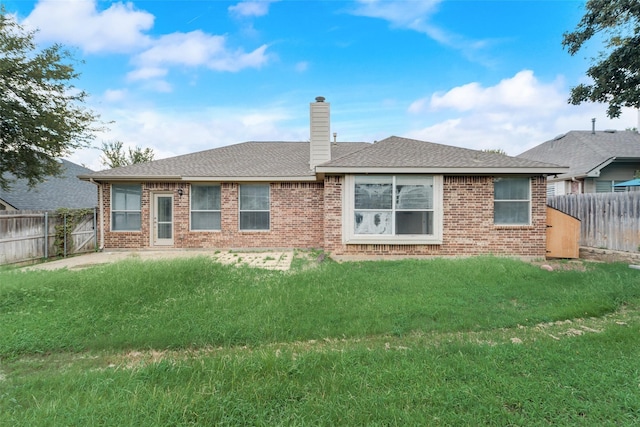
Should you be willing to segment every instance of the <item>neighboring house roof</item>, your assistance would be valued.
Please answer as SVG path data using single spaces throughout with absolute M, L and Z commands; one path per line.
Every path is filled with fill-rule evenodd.
M 365 149 L 352 154 L 334 159 L 317 167 L 318 172 L 345 172 L 349 171 L 370 172 L 382 171 L 397 172 L 446 173 L 552 173 L 566 169 L 554 164 L 517 158 L 497 153 L 487 152 L 392 136 L 369 146 Z
M 26 179 L 19 179 L 10 183 L 9 191 L 0 189 L 0 199 L 8 203 L 14 208 L 20 210 L 55 210 L 59 208 L 92 208 L 97 206 L 97 193 L 95 185 L 80 180 L 76 177 L 81 174 L 85 175 L 94 172 L 89 169 L 65 160 L 61 160 L 62 167 L 61 175 L 57 177 L 47 177 L 45 181 L 30 189 Z
M 568 165 L 569 169 L 566 173 L 558 174 L 558 179 L 596 177 L 600 175 L 600 170 L 615 160 L 640 160 L 640 134 L 634 131 L 598 131 L 594 133 L 590 131 L 572 131 L 543 143 L 517 156 L 521 158 L 546 162 L 557 162 Z
M 102 181 L 152 180 L 186 180 L 190 181 L 207 180 L 219 181 L 282 180 L 316 180 L 316 173 L 385 172 L 424 173 L 560 173 L 567 170 L 554 164 L 517 158 L 499 154 L 455 147 L 394 136 L 373 144 L 361 142 L 344 142 L 331 144 L 333 160 L 317 166 L 315 171 L 309 167 L 309 142 L 248 142 L 165 159 L 92 173 L 80 178 Z

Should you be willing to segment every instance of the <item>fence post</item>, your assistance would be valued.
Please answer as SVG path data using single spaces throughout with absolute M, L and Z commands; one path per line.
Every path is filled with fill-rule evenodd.
M 49 232 L 48 225 L 48 212 L 44 212 L 44 259 L 47 260 L 48 258 L 48 236 Z
M 63 257 L 65 257 L 66 259 L 67 253 L 67 216 L 66 212 L 63 216 L 63 249 Z
M 94 250 L 95 252 L 98 248 L 97 233 L 97 209 L 98 208 L 94 207 L 93 212 L 93 220 L 94 240 Z

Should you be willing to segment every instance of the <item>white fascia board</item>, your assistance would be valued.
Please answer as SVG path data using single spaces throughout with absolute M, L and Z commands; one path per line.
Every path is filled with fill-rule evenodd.
M 569 168 L 563 167 L 551 167 L 537 168 L 533 167 L 521 168 L 516 167 L 498 168 L 464 167 L 460 168 L 422 167 L 410 167 L 406 168 L 396 167 L 391 168 L 371 167 L 321 167 L 316 167 L 316 172 L 327 173 L 356 174 L 375 174 L 387 174 L 391 173 L 398 174 L 441 174 L 445 175 L 468 174 L 480 175 L 509 174 L 557 174 L 566 173 Z
M 89 176 L 85 175 L 79 175 L 78 178 L 84 181 L 107 182 L 141 182 L 139 181 L 150 182 L 177 181 L 181 180 L 181 176 L 137 176 L 133 175 L 129 176 L 105 176 L 93 175 Z
M 614 162 L 617 158 L 615 157 L 611 157 L 587 172 L 586 177 L 595 177 L 595 178 L 599 177 L 602 169 L 607 166 Z
M 256 177 L 218 176 L 204 177 L 200 176 L 194 177 L 172 176 L 156 176 L 152 177 L 146 176 L 79 176 L 79 179 L 86 181 L 105 182 L 161 182 L 172 181 L 205 182 L 298 182 L 303 181 L 314 182 L 318 180 L 315 175 L 309 175 L 307 176 L 277 177 Z

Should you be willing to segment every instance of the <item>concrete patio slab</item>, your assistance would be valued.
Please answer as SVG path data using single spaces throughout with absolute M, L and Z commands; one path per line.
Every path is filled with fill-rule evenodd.
M 167 260 L 191 257 L 206 256 L 217 262 L 234 265 L 284 271 L 290 269 L 293 258 L 293 251 L 270 251 L 250 252 L 226 250 L 225 251 L 211 250 L 146 250 L 142 251 L 107 251 L 90 253 L 47 262 L 26 267 L 22 270 L 50 270 L 63 269 L 76 270 L 91 267 L 96 265 L 120 261 L 128 259 L 151 260 Z

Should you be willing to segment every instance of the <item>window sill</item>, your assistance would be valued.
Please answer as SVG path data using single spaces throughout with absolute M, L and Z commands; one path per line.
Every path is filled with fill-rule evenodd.
M 377 236 L 372 238 L 352 237 L 345 239 L 344 244 L 380 244 L 403 245 L 439 245 L 443 244 L 443 239 L 439 238 L 404 238 L 395 236 L 387 238 L 381 238 Z
M 494 224 L 494 228 L 498 230 L 503 229 L 534 229 L 533 225 L 529 224 L 515 224 L 511 225 L 507 224 Z

